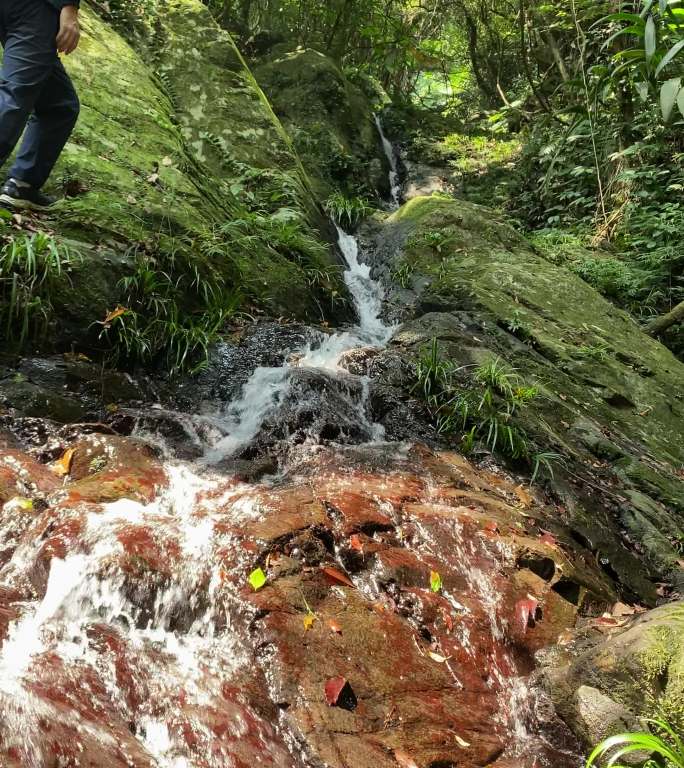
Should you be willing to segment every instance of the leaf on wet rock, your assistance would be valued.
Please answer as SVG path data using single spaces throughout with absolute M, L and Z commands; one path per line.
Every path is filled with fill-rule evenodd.
M 353 550 L 363 553 L 363 545 L 358 534 L 355 534 L 350 537 L 350 545 Z
M 552 547 L 557 547 L 557 541 L 555 537 L 551 533 L 547 532 L 543 532 L 540 536 L 540 541 L 545 544 Z
M 394 756 L 398 764 L 402 768 L 418 768 L 417 763 L 411 758 L 409 754 L 402 750 L 398 749 L 394 751 Z
M 61 458 L 49 465 L 50 470 L 55 474 L 61 477 L 64 477 L 70 474 L 75 449 L 71 448 L 65 451 Z
M 357 700 L 353 690 L 346 678 L 342 676 L 337 676 L 326 681 L 324 689 L 326 702 L 330 706 L 336 706 L 349 711 L 353 711 L 357 705 Z
M 515 488 L 515 492 L 521 504 L 525 508 L 529 508 L 532 506 L 533 500 L 532 496 L 523 485 L 520 485 Z
M 322 570 L 328 580 L 334 583 L 351 587 L 355 586 L 349 577 L 338 569 L 331 567 L 323 567 Z
M 267 578 L 265 573 L 261 568 L 257 568 L 249 575 L 249 582 L 252 587 L 254 591 L 258 591 L 265 586 L 267 582 Z
M 620 602 L 618 602 L 613 606 L 612 613 L 612 617 L 619 617 L 633 615 L 636 613 L 636 608 Z
M 432 660 L 438 663 L 446 663 L 449 659 L 449 657 L 445 657 L 441 655 L 431 651 L 428 651 L 428 654 Z
M 491 521 L 487 521 L 484 526 L 484 529 L 489 532 L 493 533 L 497 533 L 499 532 L 499 528 L 498 524 L 494 521 L 493 520 Z
M 467 748 L 470 747 L 470 743 L 464 740 L 464 739 L 457 735 L 455 735 L 455 739 L 458 745 L 463 748 Z
M 317 618 L 316 614 L 310 611 L 306 615 L 303 620 L 304 629 L 307 631 L 312 629 Z
M 333 618 L 328 621 L 328 626 L 331 631 L 336 634 L 342 634 L 342 628 L 339 622 Z
M 515 608 L 515 612 L 516 620 L 523 632 L 525 632 L 531 622 L 533 626 L 535 614 L 538 606 L 538 600 L 533 596 L 528 594 L 527 598 L 517 601 Z
M 442 589 L 443 584 L 441 576 L 437 571 L 432 571 L 430 575 L 430 586 L 433 593 L 439 593 Z

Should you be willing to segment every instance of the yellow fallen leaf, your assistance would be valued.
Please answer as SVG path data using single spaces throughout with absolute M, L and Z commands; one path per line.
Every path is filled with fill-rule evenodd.
M 307 631 L 313 628 L 314 623 L 317 619 L 317 616 L 312 612 L 310 612 L 304 617 L 303 622 L 305 630 Z
M 61 477 L 69 475 L 71 470 L 71 466 L 75 450 L 76 449 L 70 448 L 65 451 L 61 458 L 53 462 L 50 466 L 51 471 L 55 474 Z
M 515 488 L 515 492 L 520 502 L 524 508 L 528 508 L 532 506 L 533 499 L 530 493 L 525 489 L 523 485 L 520 485 Z

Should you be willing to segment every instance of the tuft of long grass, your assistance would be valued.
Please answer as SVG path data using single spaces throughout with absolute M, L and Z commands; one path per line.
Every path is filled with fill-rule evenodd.
M 626 733 L 613 736 L 606 739 L 597 746 L 590 755 L 586 764 L 586 768 L 592 768 L 600 766 L 607 768 L 628 768 L 620 762 L 622 758 L 637 753 L 641 753 L 648 756 L 644 766 L 649 766 L 665 768 L 684 768 L 684 742 L 681 736 L 676 733 L 670 724 L 661 719 L 654 719 L 645 721 L 658 733 L 642 732 Z

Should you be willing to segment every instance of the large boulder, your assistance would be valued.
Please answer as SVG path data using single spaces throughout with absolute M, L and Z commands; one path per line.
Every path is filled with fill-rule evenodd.
M 331 304 L 325 297 L 341 289 L 334 250 L 328 243 L 327 224 L 314 198 L 307 176 L 289 139 L 227 32 L 220 29 L 201 0 L 171 0 L 155 9 L 156 23 L 146 32 L 136 27 L 131 43 L 89 5 L 82 9 L 83 40 L 78 51 L 65 62 L 83 101 L 80 120 L 51 180 L 52 191 L 60 187 L 70 197 L 41 222 L 71 251 L 70 269 L 51 292 L 55 333 L 42 340 L 44 345 L 71 340 L 96 342 L 100 326 L 93 325 L 128 297 L 120 279 L 137 274 L 141 264 L 160 274 L 172 268 L 189 276 L 179 283 L 192 293 L 194 278 L 212 275 L 226 294 L 235 289 L 274 312 L 319 317 Z M 220 232 L 225 223 L 234 225 L 228 232 Z
M 320 198 L 325 199 L 335 190 L 341 188 L 346 194 L 370 197 L 388 195 L 388 173 L 379 134 L 373 118 L 370 101 L 361 88 L 349 80 L 333 60 L 319 51 L 308 48 L 282 52 L 279 47 L 269 60 L 256 68 L 254 74 L 272 103 L 276 114 L 292 139 Z
M 680 471 L 684 460 L 684 394 L 681 387 L 684 367 L 665 347 L 644 334 L 630 316 L 609 303 L 575 274 L 542 258 L 524 238 L 494 212 L 477 205 L 441 196 L 415 198 L 375 228 L 376 270 L 395 284 L 392 297 L 398 319 L 404 320 L 387 355 L 414 362 L 437 338 L 439 354 L 466 373 L 485 361 L 499 358 L 527 384 L 534 385 L 540 393 L 520 415 L 520 423 L 535 450 L 561 455 L 550 484 L 562 502 L 562 515 L 579 540 L 588 544 L 608 573 L 618 577 L 630 596 L 655 601 L 654 580 L 681 578 L 681 542 L 684 537 L 684 485 Z
M 566 647 L 557 647 L 544 653 L 546 666 L 542 674 L 545 686 L 561 717 L 588 746 L 616 733 L 641 729 L 640 718 L 663 717 L 681 732 L 684 723 L 684 605 L 680 602 L 658 608 L 629 621 L 614 621 L 614 627 L 607 623 L 600 632 L 596 627 L 582 629 Z

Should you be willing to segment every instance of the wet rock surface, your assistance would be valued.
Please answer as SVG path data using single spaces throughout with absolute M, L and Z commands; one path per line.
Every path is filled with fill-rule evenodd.
M 184 758 L 192 765 L 251 765 L 257 755 L 265 765 L 396 766 L 406 753 L 418 765 L 576 765 L 574 740 L 540 694 L 529 693 L 523 678 L 534 668 L 533 652 L 553 641 L 582 614 L 614 601 L 612 583 L 561 529 L 548 535 L 556 510 L 506 477 L 479 470 L 455 454 L 438 454 L 420 446 L 303 449 L 287 474 L 276 481 L 249 484 L 213 471 L 194 473 L 186 464 L 159 460 L 147 445 L 131 438 L 91 434 L 62 443 L 62 454 L 47 467 L 7 438 L 0 454 L 3 508 L 0 626 L 3 630 L 0 748 L 7 766 L 31 765 L 28 755 L 42 755 L 40 765 L 149 766 Z M 335 707 L 326 698 L 326 683 L 342 676 L 350 688 Z M 254 593 L 247 578 L 257 566 L 266 573 L 266 586 Z M 576 601 L 566 600 L 560 583 L 576 584 Z

